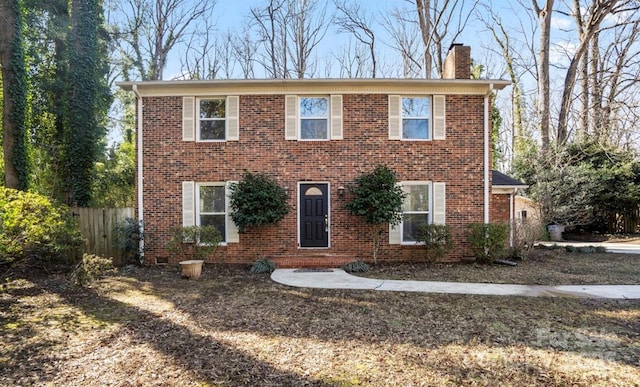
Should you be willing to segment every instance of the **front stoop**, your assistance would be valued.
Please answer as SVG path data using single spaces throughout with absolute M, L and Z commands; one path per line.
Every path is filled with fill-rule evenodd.
M 314 255 L 301 255 L 277 257 L 271 259 L 277 266 L 279 268 L 338 268 L 350 262 L 358 260 L 352 256 L 328 254 L 316 254 Z

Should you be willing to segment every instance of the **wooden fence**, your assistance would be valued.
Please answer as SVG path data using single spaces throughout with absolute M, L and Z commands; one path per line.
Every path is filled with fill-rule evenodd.
M 79 208 L 75 207 L 71 209 L 73 215 L 76 220 L 83 235 L 87 240 L 85 251 L 90 254 L 94 254 L 105 257 L 111 257 L 119 261 L 121 258 L 121 252 L 113 246 L 115 235 L 114 228 L 118 223 L 126 218 L 134 218 L 134 208 Z

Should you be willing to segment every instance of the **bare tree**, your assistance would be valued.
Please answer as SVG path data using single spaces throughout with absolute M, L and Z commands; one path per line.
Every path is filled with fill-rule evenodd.
M 423 46 L 424 74 L 427 79 L 431 78 L 433 74 L 433 65 L 435 64 L 438 76 L 442 77 L 443 71 L 444 61 L 446 54 L 446 45 L 456 41 L 466 26 L 470 18 L 478 4 L 478 1 L 450 0 L 413 0 L 415 3 L 415 9 L 417 14 Z
M 545 152 L 549 147 L 550 117 L 550 76 L 549 72 L 550 60 L 550 48 L 551 22 L 554 0 L 545 0 L 544 5 L 540 6 L 536 0 L 532 0 L 533 9 L 539 20 L 540 26 L 540 41 L 538 51 L 539 58 L 537 71 L 538 75 L 538 114 L 540 122 L 540 130 L 542 142 L 542 148 Z
M 181 42 L 195 34 L 200 27 L 210 16 L 217 0 L 111 0 L 116 11 L 115 19 L 117 28 L 116 32 L 121 39 L 121 49 L 124 57 L 129 57 L 139 77 L 144 80 L 162 80 L 170 52 Z
M 333 57 L 339 66 L 339 78 L 356 78 L 365 77 L 367 73 L 372 72 L 371 68 L 372 62 L 369 57 L 370 51 L 368 51 L 366 47 L 358 42 L 354 42 L 350 39 L 347 45 L 340 48 L 338 52 L 333 54 Z
M 579 30 L 579 42 L 567 68 L 558 119 L 557 134 L 557 139 L 558 143 L 562 143 L 566 141 L 568 137 L 568 118 L 577 77 L 577 72 L 580 62 L 587 51 L 591 39 L 599 30 L 601 24 L 606 16 L 637 10 L 640 6 L 635 0 L 628 0 L 624 1 L 614 0 L 602 1 L 604 0 L 591 0 L 583 15 L 581 15 L 583 6 L 579 0 L 574 0 L 573 5 L 573 11 L 577 21 L 582 21 L 582 26 Z
M 335 18 L 334 22 L 338 27 L 338 32 L 351 34 L 356 40 L 368 50 L 367 56 L 371 63 L 371 77 L 376 79 L 377 71 L 377 62 L 375 46 L 375 34 L 372 28 L 372 18 L 366 15 L 360 4 L 355 2 L 349 3 L 345 0 L 336 0 L 335 4 L 338 14 Z M 361 52 L 356 57 L 358 64 L 358 69 L 361 70 L 364 63 L 360 63 L 363 56 Z M 362 51 L 357 46 L 356 51 Z
M 251 8 L 250 24 L 255 24 L 257 29 L 261 51 L 258 57 L 258 61 L 266 71 L 267 78 L 287 78 L 289 74 L 287 62 L 287 35 L 286 31 L 287 27 L 286 21 L 288 17 L 286 8 L 287 0 L 269 0 L 268 5 L 263 8 L 255 7 Z
M 291 60 L 294 74 L 298 78 L 303 78 L 314 71 L 311 65 L 313 51 L 326 34 L 329 24 L 326 19 L 327 15 L 325 3 L 321 8 L 321 0 L 288 0 L 289 18 L 290 27 L 286 32 L 292 43 L 287 46 L 287 51 Z
M 217 78 L 222 66 L 220 55 L 217 48 L 220 46 L 218 37 L 212 37 L 214 25 L 208 18 L 202 27 L 195 33 L 190 35 L 188 40 L 185 44 L 184 52 L 180 60 L 181 68 L 181 78 L 190 79 L 213 79 Z
M 384 27 L 393 41 L 387 45 L 400 53 L 402 60 L 402 73 L 398 75 L 407 78 L 416 78 L 421 76 L 423 61 L 419 38 L 419 32 L 416 24 L 410 19 L 407 11 L 396 9 L 384 16 L 382 20 L 383 29 Z
M 257 42 L 254 41 L 246 28 L 245 31 L 241 36 L 236 35 L 232 42 L 233 56 L 235 60 L 239 65 L 242 71 L 242 77 L 245 79 L 255 78 L 254 69 L 254 65 L 256 61 L 257 46 Z

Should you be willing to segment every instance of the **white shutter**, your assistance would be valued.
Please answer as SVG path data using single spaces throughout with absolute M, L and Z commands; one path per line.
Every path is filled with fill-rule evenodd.
M 395 95 L 389 95 L 388 102 L 389 118 L 389 139 L 396 140 L 400 140 L 401 136 L 402 120 L 401 109 L 402 97 Z
M 231 213 L 230 198 L 231 192 L 230 188 L 232 184 L 237 184 L 239 181 L 228 181 L 225 186 L 226 201 L 225 205 L 226 219 L 226 243 L 239 243 L 239 234 L 238 229 L 231 217 Z
M 228 96 L 226 100 L 226 122 L 227 134 L 226 139 L 229 141 L 235 141 L 239 140 L 239 96 Z
M 182 135 L 183 141 L 195 141 L 195 97 L 183 97 L 182 118 Z
M 446 114 L 445 99 L 445 95 L 434 95 L 433 98 L 433 140 L 444 140 L 446 137 L 446 125 L 445 118 Z
M 434 224 L 444 225 L 446 220 L 446 192 L 445 183 L 433 183 L 433 215 L 432 219 Z
M 298 136 L 298 99 L 296 95 L 285 95 L 285 140 L 297 140 Z
M 389 244 L 401 244 L 401 224 L 399 224 L 394 227 L 390 225 L 389 228 Z
M 183 227 L 195 226 L 195 183 L 192 181 L 186 181 L 182 183 L 182 207 Z
M 331 107 L 331 139 L 343 139 L 343 127 L 342 129 L 343 119 L 342 114 L 343 112 L 342 95 L 331 95 L 330 101 Z

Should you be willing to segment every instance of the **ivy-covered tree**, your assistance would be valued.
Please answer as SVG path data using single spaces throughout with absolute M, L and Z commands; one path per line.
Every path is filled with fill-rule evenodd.
M 402 205 L 406 195 L 398 184 L 395 173 L 385 165 L 377 165 L 373 171 L 361 174 L 349 188 L 353 198 L 345 205 L 350 214 L 361 217 L 371 228 L 371 234 L 373 246 L 373 259 L 376 264 L 382 234 L 387 225 L 395 226 L 401 223 L 402 215 Z
M 66 165 L 66 186 L 65 201 L 72 205 L 87 206 L 91 200 L 94 165 L 104 147 L 106 132 L 103 120 L 110 101 L 110 95 L 106 83 L 108 68 L 99 58 L 107 52 L 100 35 L 103 24 L 101 0 L 71 0 L 71 30 L 68 48 L 69 67 L 65 103 L 65 144 L 63 157 Z
M 287 194 L 284 188 L 280 186 L 274 178 L 263 173 L 251 173 L 245 170 L 242 180 L 231 185 L 230 203 L 232 210 L 231 217 L 238 228 L 239 232 L 245 232 L 248 228 L 255 227 L 259 227 L 280 222 L 290 212 L 290 207 L 287 203 Z
M 3 133 L 4 183 L 6 187 L 26 190 L 29 185 L 29 168 L 27 146 L 26 114 L 27 110 L 27 82 L 22 37 L 22 18 L 20 1 L 10 0 L 0 0 L 0 52 L 0 63 L 2 70 L 3 111 L 2 115 Z

